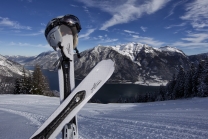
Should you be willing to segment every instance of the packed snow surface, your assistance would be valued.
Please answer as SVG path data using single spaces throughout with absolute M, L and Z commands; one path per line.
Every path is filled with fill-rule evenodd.
M 121 104 L 88 104 L 78 113 L 79 135 L 79 139 L 151 139 L 208 139 L 208 98 L 193 98 L 193 99 L 155 102 L 149 103 Z M 59 98 L 31 95 L 0 95 L 0 139 L 28 139 L 41 125 L 59 105 Z M 60 139 L 60 135 L 56 138 Z

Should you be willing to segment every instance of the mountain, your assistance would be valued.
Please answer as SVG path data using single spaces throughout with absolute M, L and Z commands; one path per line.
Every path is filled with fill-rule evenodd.
M 20 76 L 22 75 L 23 67 L 23 66 L 16 62 L 14 62 L 10 60 L 9 60 L 5 57 L 1 55 L 0 56 L 0 76 L 9 77 L 13 77 Z
M 19 63 L 23 65 L 24 65 L 26 62 L 31 61 L 37 56 L 19 56 L 21 55 L 13 56 L 9 56 L 7 55 L 3 57 L 7 58 L 6 59 Z
M 207 60 L 208 58 L 208 53 L 201 53 L 203 54 L 192 55 L 188 56 L 190 61 L 191 62 L 192 62 L 196 65 L 198 65 L 201 60 Z
M 9 93 L 13 93 L 14 89 L 14 86 L 16 78 L 18 78 L 23 75 L 23 66 L 20 64 L 7 59 L 7 58 L 1 55 L 0 56 L 0 90 L 3 92 L 0 92 L 0 94 L 5 93 L 5 94 Z M 29 74 L 29 71 L 27 70 L 25 70 L 26 74 Z
M 54 68 L 53 65 L 57 59 L 57 52 L 53 51 L 47 51 L 49 52 L 44 52 L 35 57 L 36 58 L 31 59 L 24 63 L 26 67 L 27 66 L 35 66 L 37 64 L 41 66 L 41 68 L 46 69 L 52 69 Z
M 189 67 L 189 57 L 185 55 L 182 51 L 172 47 L 168 46 L 163 47 L 159 48 L 154 48 L 145 44 L 135 43 L 131 43 L 113 46 L 98 46 L 88 50 L 81 52 L 81 57 L 79 60 L 75 55 L 75 77 L 79 79 L 83 79 L 96 64 L 100 61 L 104 59 L 112 59 L 115 63 L 115 71 L 110 80 L 111 82 L 122 83 L 135 83 L 145 85 L 157 85 L 164 84 L 171 79 L 172 75 L 177 72 L 179 66 L 182 65 L 186 71 Z M 42 68 L 47 69 L 54 69 L 53 65 L 57 59 L 57 55 L 55 51 L 43 52 L 32 60 L 25 63 L 26 66 L 33 66 L 38 63 Z
M 111 46 L 109 47 L 99 46 L 89 50 L 87 50 L 81 53 L 81 59 L 75 61 L 75 69 L 76 77 L 83 78 L 92 68 L 98 61 L 109 58 L 115 61 L 116 67 L 114 74 L 110 80 L 116 82 L 122 82 L 129 83 L 127 82 L 149 85 L 155 85 L 162 84 L 166 82 L 171 79 L 173 73 L 177 73 L 177 69 L 181 64 L 185 69 L 189 69 L 189 60 L 187 56 L 180 50 L 167 46 L 159 48 L 154 48 L 144 44 L 134 43 L 130 43 L 123 45 Z
M 81 57 L 79 60 L 75 55 L 75 74 L 76 78 L 84 78 L 97 63 L 102 60 L 107 59 L 112 59 L 115 63 L 115 71 L 110 80 L 110 81 L 117 82 L 134 82 L 138 81 L 138 76 L 134 76 L 137 75 L 139 75 L 138 69 L 138 65 L 133 62 L 129 56 L 123 55 L 111 47 L 97 46 L 99 47 L 94 47 L 93 49 L 87 50 L 81 53 Z

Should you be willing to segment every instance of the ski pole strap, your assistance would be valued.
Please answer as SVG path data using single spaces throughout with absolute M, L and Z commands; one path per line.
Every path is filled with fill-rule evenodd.
M 78 58 L 81 58 L 80 54 L 77 48 L 73 49 L 75 50 Z

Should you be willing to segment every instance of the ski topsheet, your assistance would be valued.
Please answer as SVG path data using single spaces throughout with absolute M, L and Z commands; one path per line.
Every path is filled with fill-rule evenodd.
M 97 64 L 92 70 L 83 80 L 72 92 L 63 102 L 55 111 L 45 122 L 31 137 L 30 139 L 54 139 L 60 132 L 63 128 L 79 111 L 92 97 L 102 86 L 110 77 L 113 73 L 115 68 L 114 66 L 114 62 L 111 60 L 103 60 Z

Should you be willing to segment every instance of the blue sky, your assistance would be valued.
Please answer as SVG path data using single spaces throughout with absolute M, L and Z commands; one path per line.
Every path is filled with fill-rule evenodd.
M 79 43 L 78 48 L 81 51 L 94 47 L 100 44 L 105 46 L 110 45 L 124 44 L 130 42 L 137 42 L 149 45 L 153 47 L 161 47 L 166 45 L 177 48 L 184 51 L 188 55 L 203 53 L 208 52 L 208 0 L 127 0 L 78 0 L 5 0 L 1 2 L 0 9 L 0 55 L 21 55 L 30 56 L 37 55 L 42 52 L 53 50 L 47 43 L 44 34 L 46 24 L 53 18 L 61 15 L 70 14 L 76 15 L 81 20 L 82 29 L 79 34 Z

